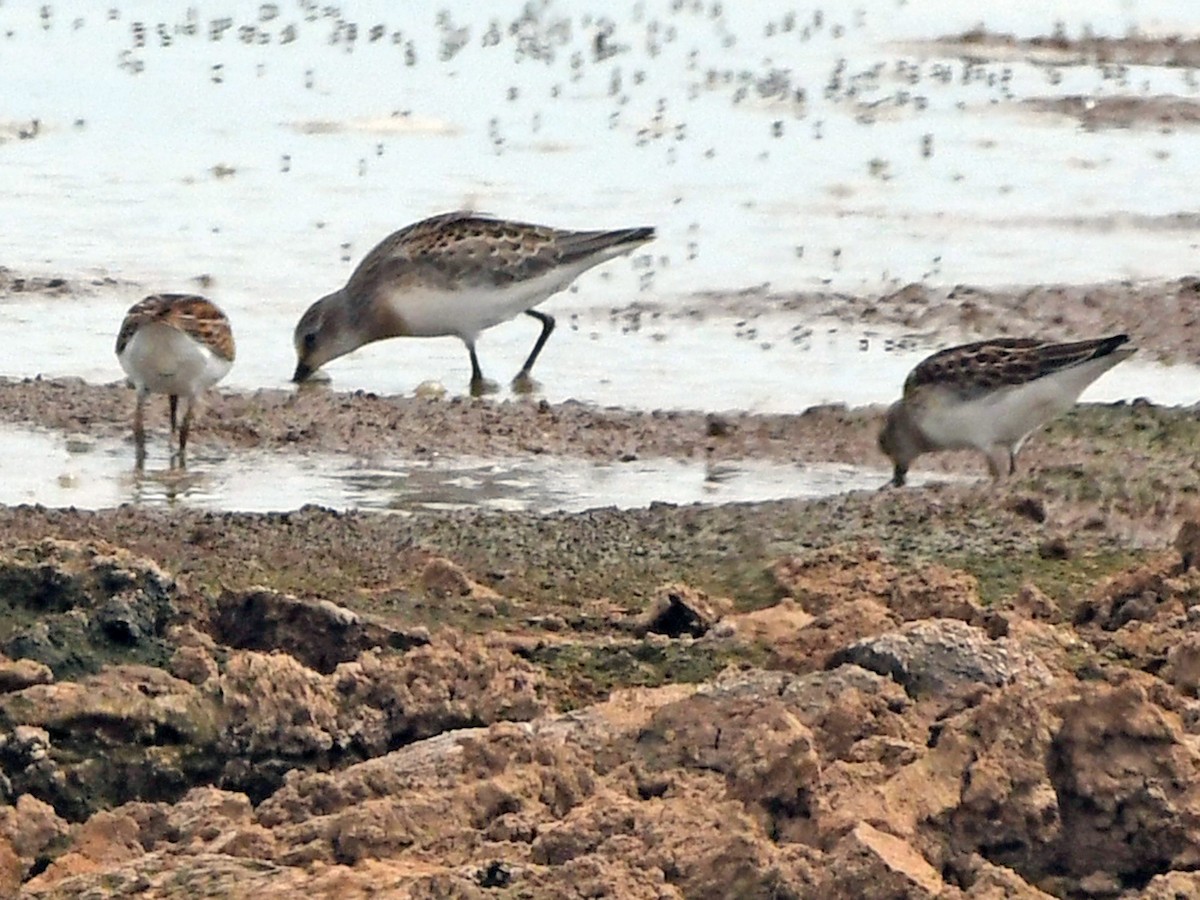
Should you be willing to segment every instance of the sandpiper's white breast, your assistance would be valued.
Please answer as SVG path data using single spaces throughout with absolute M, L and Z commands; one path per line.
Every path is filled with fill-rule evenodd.
M 159 323 L 148 323 L 140 326 L 118 357 L 123 369 L 137 389 L 157 393 L 193 396 L 214 385 L 228 373 L 232 363 L 214 353 L 201 342 L 175 327 Z
M 406 324 L 409 336 L 442 336 L 451 335 L 472 340 L 480 333 L 544 302 L 547 298 L 569 286 L 584 271 L 612 257 L 629 251 L 630 247 L 618 247 L 550 270 L 536 277 L 499 287 L 467 284 L 456 290 L 440 290 L 418 287 L 408 287 L 387 292 L 384 296 L 394 312 Z

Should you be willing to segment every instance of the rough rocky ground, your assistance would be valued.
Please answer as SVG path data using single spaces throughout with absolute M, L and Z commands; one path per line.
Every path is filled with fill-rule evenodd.
M 1001 485 L 969 480 L 914 490 L 851 493 L 819 500 L 540 515 L 466 510 L 392 516 L 305 509 L 261 515 L 125 507 L 95 512 L 23 506 L 0 511 L 0 896 L 61 897 L 346 897 L 1177 898 L 1200 894 L 1200 574 L 1200 412 L 1138 403 L 1081 407 L 1037 435 L 1022 452 L 1022 473 Z M 789 416 L 646 413 L 563 404 L 380 397 L 323 390 L 217 395 L 199 425 L 195 440 L 280 451 L 576 455 L 606 461 L 646 456 L 884 463 L 874 446 L 880 411 L 824 407 Z M 128 429 L 129 390 L 74 381 L 0 381 L 0 418 L 85 434 L 118 435 Z M 921 326 L 954 328 L 966 301 L 922 288 L 875 304 L 889 315 L 922 309 Z M 921 459 L 920 468 L 979 475 L 982 463 L 968 453 Z M 1174 331 L 1149 328 L 1140 343 L 1151 352 L 1187 355 Z M 978 292 L 990 322 L 1014 310 L 1013 294 Z M 1162 315 L 1178 324 L 1188 309 L 1183 289 Z M 839 315 L 864 315 L 855 299 Z
M 1175 549 L 1113 549 L 1106 529 L 1054 537 L 1056 513 L 1030 496 L 962 489 L 841 498 L 837 517 L 937 517 L 941 536 L 1005 558 L 1003 578 L 981 557 L 905 549 L 910 521 L 871 540 L 784 533 L 799 519 L 834 515 L 819 504 L 649 510 L 622 526 L 616 512 L 559 518 L 461 516 L 410 523 L 309 509 L 287 516 L 157 516 L 134 508 L 88 515 L 28 508 L 4 511 L 0 579 L 7 614 L 0 640 L 0 753 L 6 806 L 0 809 L 0 885 L 28 896 L 229 896 L 656 897 L 1178 897 L 1195 893 L 1200 831 L 1200 573 L 1181 564 L 1199 549 L 1193 527 Z M 293 562 L 278 551 L 285 542 L 302 547 L 331 577 L 298 597 L 264 585 Z M 539 571 L 532 563 L 531 530 L 553 531 L 557 566 Z M 485 537 L 498 524 L 508 531 L 512 577 L 483 563 L 500 546 Z M 644 557 L 614 552 L 629 539 L 653 549 Z M 673 565 L 712 589 L 667 578 Z M 101 531 L 138 552 L 88 536 Z

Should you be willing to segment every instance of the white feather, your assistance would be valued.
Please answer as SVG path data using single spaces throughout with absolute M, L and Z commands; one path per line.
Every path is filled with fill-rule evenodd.
M 149 323 L 139 327 L 118 358 L 120 363 L 130 380 L 139 391 L 193 397 L 220 381 L 229 371 L 231 362 L 215 354 L 206 346 L 179 329 L 160 323 Z

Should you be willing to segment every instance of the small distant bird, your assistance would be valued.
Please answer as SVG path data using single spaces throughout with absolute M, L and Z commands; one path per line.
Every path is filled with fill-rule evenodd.
M 201 296 L 185 294 L 161 294 L 150 296 L 131 307 L 122 324 L 116 343 L 116 352 L 120 363 L 137 392 L 134 429 L 139 467 L 145 460 L 144 406 L 148 393 L 161 393 L 169 396 L 171 434 L 179 433 L 179 461 L 182 466 L 197 397 L 227 375 L 235 357 L 235 346 L 229 319 L 215 304 Z M 180 398 L 185 402 L 182 424 L 177 424 L 177 409 Z
M 1130 339 L 1125 334 L 1069 343 L 1053 343 L 1031 338 L 998 338 L 945 349 L 920 362 L 907 378 L 902 398 L 889 408 L 878 446 L 895 463 L 891 485 L 903 486 L 910 464 L 922 453 L 948 449 L 977 449 L 985 454 L 992 478 L 1014 473 L 1016 455 L 1031 432 L 1071 408 L 1085 388 L 1109 369 L 1135 352 L 1134 348 L 1118 349 Z
M 420 221 L 388 236 L 362 260 L 344 287 L 315 302 L 302 316 L 293 334 L 298 363 L 292 380 L 301 383 L 324 364 L 371 342 L 394 337 L 457 336 L 467 345 L 472 369 L 471 392 L 476 395 L 495 389 L 483 376 L 475 350 L 478 334 L 523 312 L 541 323 L 542 332 L 513 383 L 517 390 L 531 390 L 530 371 L 555 326 L 554 317 L 533 308 L 572 283 L 581 273 L 609 259 L 628 252 L 655 237 L 654 228 L 641 227 L 607 231 L 570 231 L 499 219 L 469 212 L 451 212 Z

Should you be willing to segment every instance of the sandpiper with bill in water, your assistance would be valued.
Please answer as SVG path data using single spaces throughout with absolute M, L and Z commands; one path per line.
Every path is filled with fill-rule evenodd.
M 1130 340 L 1125 333 L 1097 339 L 1059 343 L 1030 338 L 997 338 L 944 349 L 919 363 L 906 379 L 902 398 L 889 408 L 878 446 L 895 464 L 890 485 L 903 486 L 910 464 L 922 453 L 950 449 L 978 449 L 986 456 L 990 474 L 996 479 L 1015 471 L 1017 453 L 1032 432 L 1073 406 L 1082 392 L 1106 371 L 1136 352 L 1122 346 Z
M 471 393 L 477 395 L 496 389 L 484 378 L 474 346 L 481 332 L 523 313 L 539 321 L 542 330 L 512 385 L 518 390 L 532 390 L 530 372 L 555 325 L 554 317 L 534 308 L 572 283 L 582 272 L 654 239 L 652 226 L 613 230 L 573 231 L 494 218 L 471 212 L 453 212 L 428 218 L 393 233 L 368 253 L 352 274 L 345 286 L 310 305 L 293 332 L 297 361 L 293 381 L 304 381 L 323 365 L 370 342 L 396 337 L 457 336 L 467 347 L 472 368 Z

